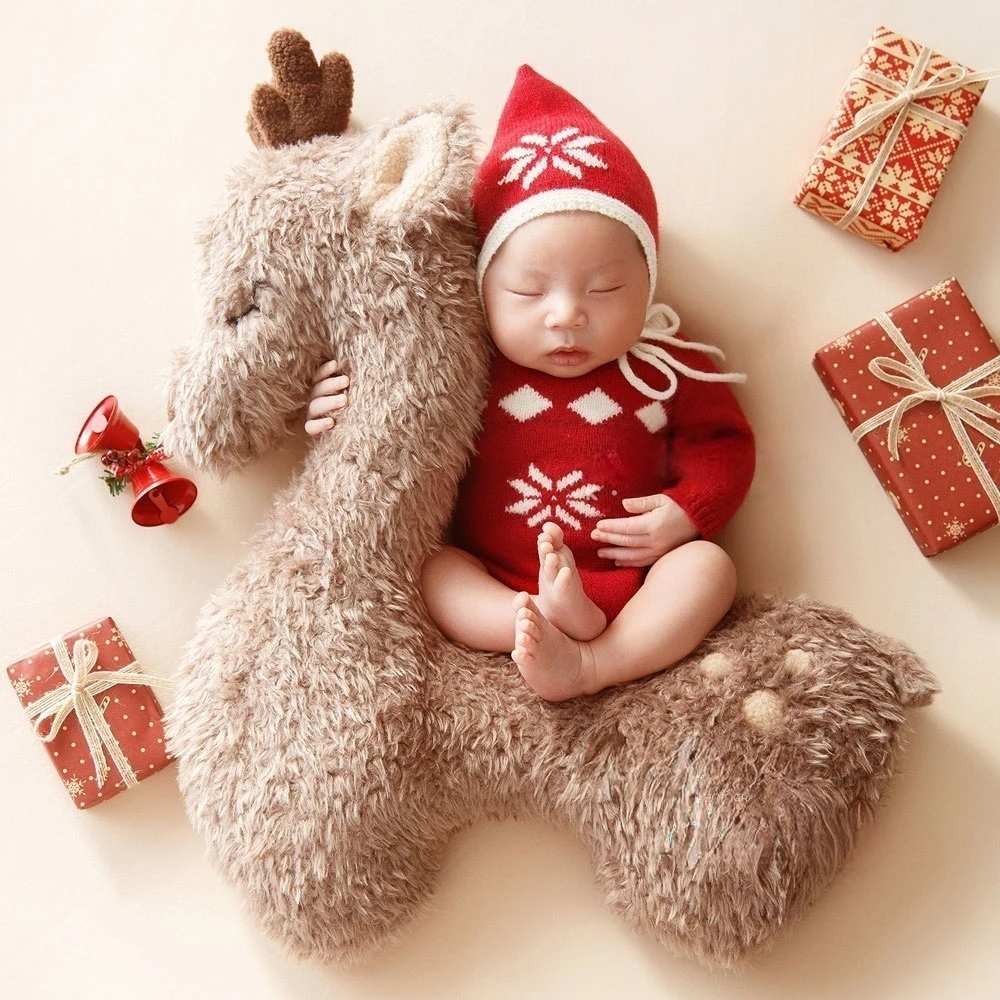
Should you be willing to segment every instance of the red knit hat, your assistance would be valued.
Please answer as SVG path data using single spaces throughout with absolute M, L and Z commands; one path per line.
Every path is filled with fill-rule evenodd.
M 639 239 L 645 255 L 650 277 L 650 301 L 656 284 L 656 251 L 658 243 L 657 207 L 651 182 L 628 147 L 571 94 L 525 65 L 521 66 L 502 112 L 493 144 L 480 166 L 473 185 L 473 206 L 481 243 L 477 274 L 480 291 L 486 268 L 504 240 L 519 226 L 536 217 L 562 211 L 593 211 L 617 220 L 630 227 Z

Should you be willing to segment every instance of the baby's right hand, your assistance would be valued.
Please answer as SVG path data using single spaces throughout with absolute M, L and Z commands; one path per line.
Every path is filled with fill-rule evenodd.
M 348 402 L 346 391 L 349 384 L 349 377 L 345 375 L 335 375 L 339 370 L 339 363 L 335 360 L 330 360 L 317 369 L 313 377 L 314 383 L 310 393 L 305 426 L 306 432 L 311 435 L 318 434 L 334 426 L 335 422 L 332 412 L 346 406 Z

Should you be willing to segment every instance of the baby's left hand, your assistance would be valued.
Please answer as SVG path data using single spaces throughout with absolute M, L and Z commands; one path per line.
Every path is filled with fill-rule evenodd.
M 636 512 L 629 517 L 600 520 L 590 536 L 595 540 L 615 547 L 598 549 L 598 556 L 615 561 L 616 565 L 645 567 L 652 564 L 662 555 L 684 543 L 699 537 L 699 531 L 676 502 L 661 493 L 650 496 L 623 499 L 622 503 L 627 510 Z

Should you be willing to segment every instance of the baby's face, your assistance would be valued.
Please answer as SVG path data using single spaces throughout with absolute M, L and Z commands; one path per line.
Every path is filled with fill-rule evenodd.
M 649 276 L 642 248 L 631 229 L 617 221 L 593 212 L 565 212 L 543 216 L 523 224 L 506 239 L 490 263 L 483 278 L 483 295 L 488 325 L 498 351 L 519 365 L 563 378 L 580 376 L 620 356 L 636 343 L 643 328 L 649 295 Z

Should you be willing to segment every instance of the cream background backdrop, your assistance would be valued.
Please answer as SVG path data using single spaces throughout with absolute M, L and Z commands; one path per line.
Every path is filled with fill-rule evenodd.
M 1000 337 L 1000 80 L 991 84 L 919 241 L 898 256 L 873 247 L 798 210 L 791 202 L 826 121 L 871 29 L 882 22 L 978 69 L 1000 64 L 1000 8 L 988 0 L 877 2 L 556 3 L 208 2 L 71 4 L 42 1 L 7 7 L 0 39 L 3 344 L 2 387 L 8 415 L 2 448 L 4 664 L 56 633 L 112 613 L 147 671 L 171 674 L 202 602 L 245 552 L 244 543 L 305 449 L 305 437 L 223 483 L 198 475 L 198 505 L 171 528 L 138 529 L 98 479 L 96 462 L 56 479 L 84 415 L 111 391 L 146 436 L 164 425 L 161 383 L 172 350 L 198 329 L 193 232 L 220 196 L 226 171 L 251 150 L 242 124 L 251 88 L 269 74 L 263 47 L 272 28 L 297 26 L 321 53 L 336 47 L 351 56 L 357 78 L 355 119 L 366 124 L 437 95 L 463 96 L 475 106 L 487 140 L 520 61 L 565 84 L 630 143 L 654 180 L 663 219 L 661 296 L 678 308 L 689 334 L 717 342 L 751 379 L 741 394 L 759 437 L 759 471 L 750 497 L 724 536 L 748 588 L 808 592 L 912 643 L 939 675 L 945 690 L 933 708 L 914 715 L 914 739 L 879 817 L 822 900 L 741 978 L 704 970 L 639 937 L 602 906 L 584 849 L 572 838 L 536 824 L 484 824 L 456 838 L 430 909 L 400 945 L 351 973 L 294 963 L 254 927 L 233 890 L 212 871 L 185 817 L 172 769 L 87 814 L 74 810 L 9 694 L 0 694 L 2 780 L 0 958 L 5 996 L 313 998 L 549 997 L 922 998 L 999 996 L 1000 755 L 998 641 L 1000 530 L 931 561 L 920 556 L 809 367 L 813 350 L 947 275 L 957 274 L 989 327 Z

